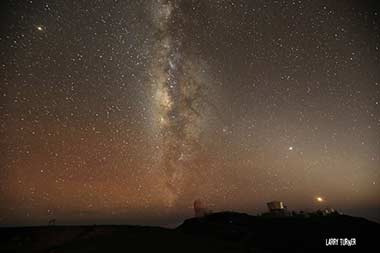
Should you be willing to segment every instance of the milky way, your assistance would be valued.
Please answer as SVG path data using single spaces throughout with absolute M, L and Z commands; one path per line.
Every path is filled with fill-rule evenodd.
M 190 60 L 191 56 L 183 52 L 182 41 L 183 43 L 183 31 L 181 31 L 181 19 L 185 18 L 181 12 L 179 1 L 159 1 L 153 3 L 152 10 L 152 14 L 154 23 L 157 30 L 157 42 L 155 50 L 155 57 L 152 63 L 152 79 L 154 92 L 153 101 L 156 111 L 156 119 L 158 126 L 161 145 L 160 150 L 159 167 L 165 171 L 165 186 L 167 190 L 166 197 L 168 201 L 168 205 L 171 206 L 179 194 L 183 191 L 183 187 L 188 176 L 195 170 L 194 165 L 195 158 L 200 150 L 200 145 L 199 140 L 202 129 L 201 122 L 204 109 L 205 111 L 204 94 L 205 85 L 199 77 L 195 70 L 194 63 Z

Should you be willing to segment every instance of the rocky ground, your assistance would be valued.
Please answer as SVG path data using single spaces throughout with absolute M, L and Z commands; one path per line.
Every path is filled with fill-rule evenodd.
M 253 216 L 245 214 L 229 212 L 211 214 L 202 218 L 193 218 L 186 220 L 178 227 L 174 229 L 169 229 L 157 227 L 133 226 L 122 225 L 114 226 L 63 226 L 0 228 L 0 252 L 117 252 L 268 252 L 319 252 L 323 251 L 340 252 L 354 251 L 361 252 L 377 252 L 379 247 L 377 242 L 380 229 L 380 224 L 363 219 L 344 215 L 320 216 L 306 218 L 296 217 L 287 217 L 280 218 Z M 338 239 L 338 245 L 332 245 L 326 246 L 326 239 Z M 341 245 L 341 238 L 348 245 Z M 352 242 L 354 237 L 356 245 Z M 333 240 L 329 242 L 337 242 Z

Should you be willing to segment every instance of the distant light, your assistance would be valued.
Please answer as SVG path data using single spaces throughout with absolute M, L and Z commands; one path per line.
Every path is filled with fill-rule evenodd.
M 325 200 L 321 197 L 316 197 L 316 200 L 319 202 L 323 202 Z
M 43 27 L 41 26 L 36 26 L 36 29 L 39 31 L 43 31 Z
M 291 146 L 288 148 L 291 152 L 293 149 L 293 147 Z

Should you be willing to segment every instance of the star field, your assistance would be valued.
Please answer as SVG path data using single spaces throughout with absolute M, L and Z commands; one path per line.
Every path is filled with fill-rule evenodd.
M 344 212 L 379 220 L 380 182 L 380 9 L 376 1 L 206 1 L 155 0 L 149 1 L 48 1 L 6 1 L 2 4 L 0 82 L 0 149 L 0 225 L 46 224 L 49 219 L 56 218 L 58 223 L 127 223 L 168 225 L 191 215 L 194 199 L 201 199 L 214 211 L 229 210 L 256 213 L 265 210 L 265 202 L 282 199 L 290 209 L 314 209 L 329 206 Z

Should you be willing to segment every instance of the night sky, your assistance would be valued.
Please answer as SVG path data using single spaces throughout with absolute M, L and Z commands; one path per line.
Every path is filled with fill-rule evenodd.
M 0 225 L 18 225 L 45 224 L 54 217 L 59 224 L 127 223 L 131 224 L 170 225 L 193 215 L 192 204 L 197 198 L 214 211 L 230 210 L 255 214 L 266 210 L 266 201 L 281 200 L 292 210 L 332 207 L 349 214 L 380 220 L 380 8 L 376 1 L 263 1 L 169 0 L 141 1 L 93 0 L 71 1 L 20 1 L 1 2 L 0 67 Z

